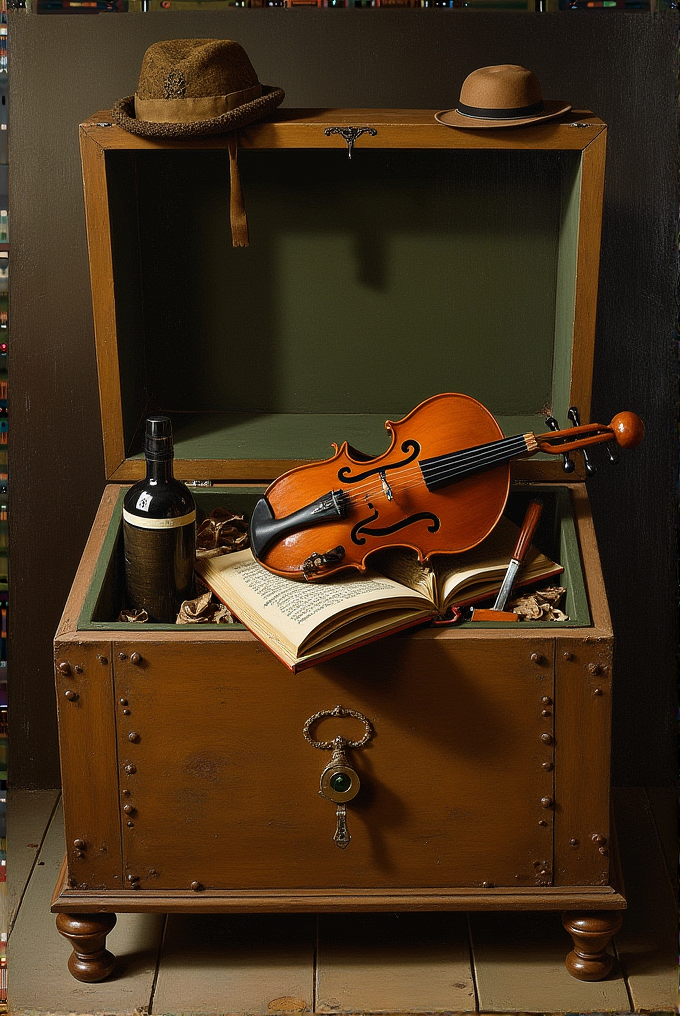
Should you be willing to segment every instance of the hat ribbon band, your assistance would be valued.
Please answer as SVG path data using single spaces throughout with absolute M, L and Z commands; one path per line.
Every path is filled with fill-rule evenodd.
M 137 118 L 144 121 L 156 123 L 187 123 L 216 118 L 260 97 L 262 93 L 262 86 L 258 83 L 252 87 L 218 96 L 160 99 L 156 98 L 142 99 L 135 93 L 135 113 Z
M 460 114 L 481 119 L 514 119 L 544 112 L 545 108 L 543 99 L 535 103 L 521 107 L 507 108 L 499 108 L 477 107 L 469 106 L 459 102 L 456 108 Z

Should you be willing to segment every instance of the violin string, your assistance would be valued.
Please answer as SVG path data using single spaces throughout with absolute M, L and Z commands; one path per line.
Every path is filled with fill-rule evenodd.
M 423 471 L 421 463 L 410 469 L 404 470 L 391 479 L 386 479 L 392 491 L 401 491 L 416 486 L 421 482 L 445 484 L 474 471 L 488 468 L 506 461 L 526 451 L 526 443 L 521 435 L 514 439 L 504 439 L 491 446 L 480 446 L 474 449 L 467 449 L 441 457 L 441 464 Z M 344 491 L 349 501 L 360 501 L 374 493 L 379 494 L 383 492 L 382 484 L 376 480 L 350 492 Z M 497 446 L 501 444 L 505 446 L 501 449 Z
M 424 463 L 402 471 L 392 480 L 387 480 L 391 490 L 399 492 L 418 486 L 421 482 L 445 484 L 477 470 L 483 470 L 502 463 L 526 451 L 526 443 L 522 434 L 512 438 L 502 439 L 491 444 L 447 454 L 428 461 L 432 464 L 426 469 L 422 468 Z M 364 500 L 373 493 L 379 494 L 383 492 L 382 482 L 374 481 L 345 494 L 350 503 Z
M 435 470 L 448 468 L 452 463 L 459 464 L 473 462 L 475 458 L 488 452 L 496 454 L 501 450 L 499 446 L 504 446 L 503 450 L 512 443 L 516 442 L 522 446 L 521 450 L 513 454 L 521 454 L 526 448 L 523 434 L 507 438 L 502 438 L 497 441 L 449 453 L 420 462 L 416 461 L 415 465 L 399 471 L 399 480 L 395 483 L 391 482 L 386 469 L 386 480 L 392 489 L 404 489 L 400 482 L 405 478 L 413 478 L 418 481 L 423 478 L 422 465 L 429 462 L 433 467 L 431 475 L 435 476 Z M 351 500 L 355 499 L 359 500 L 374 492 L 379 493 L 383 491 L 382 482 L 374 477 L 368 482 L 344 491 L 347 497 Z M 438 472 L 435 478 L 439 478 Z

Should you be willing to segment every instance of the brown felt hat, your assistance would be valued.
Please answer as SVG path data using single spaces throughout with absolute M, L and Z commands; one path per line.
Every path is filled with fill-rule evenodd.
M 471 129 L 521 126 L 556 117 L 570 110 L 571 104 L 560 101 L 543 99 L 540 84 L 537 77 L 529 70 L 518 65 L 503 64 L 483 67 L 472 72 L 463 83 L 458 104 L 455 109 L 437 112 L 434 116 L 439 122 L 448 126 Z
M 248 246 L 247 227 L 236 160 L 237 146 L 236 131 L 271 112 L 283 101 L 285 94 L 281 88 L 261 84 L 244 49 L 236 41 L 207 39 L 176 39 L 157 42 L 149 47 L 144 56 L 136 94 L 117 100 L 112 110 L 112 118 L 119 126 L 132 133 L 148 138 L 173 140 L 226 133 L 231 134 L 228 142 L 231 170 L 231 221 L 234 246 Z
M 276 108 L 283 100 L 285 94 L 282 89 L 260 84 L 256 73 L 244 49 L 236 41 L 205 39 L 177 39 L 157 42 L 148 48 L 144 56 L 136 95 L 118 100 L 112 110 L 113 120 L 125 129 L 142 137 L 175 139 L 225 133 L 245 126 Z

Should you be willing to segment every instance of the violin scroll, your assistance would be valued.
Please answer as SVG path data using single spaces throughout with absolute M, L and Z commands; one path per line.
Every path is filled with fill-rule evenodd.
M 575 426 L 568 430 L 553 431 L 536 436 L 537 447 L 539 451 L 552 454 L 563 454 L 571 450 L 581 449 L 590 445 L 615 440 L 621 448 L 632 448 L 639 444 L 644 436 L 644 423 L 634 412 L 624 411 L 615 416 L 608 426 L 595 423 Z
M 625 411 L 615 415 L 610 424 L 610 427 L 619 446 L 626 448 L 632 448 L 637 446 L 642 440 L 644 436 L 645 430 L 643 421 L 634 413 L 629 411 Z

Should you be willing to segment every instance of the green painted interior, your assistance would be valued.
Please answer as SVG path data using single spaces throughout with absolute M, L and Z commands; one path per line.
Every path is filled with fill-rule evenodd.
M 248 249 L 232 249 L 229 225 L 229 168 L 226 153 L 218 151 L 107 151 L 125 442 L 130 455 L 139 453 L 139 425 L 148 410 L 177 413 L 178 458 L 317 458 L 326 455 L 331 441 L 348 440 L 372 454 L 384 448 L 383 421 L 401 418 L 425 398 L 442 391 L 460 391 L 476 397 L 500 417 L 505 433 L 542 428 L 541 411 L 568 402 L 569 372 L 555 366 L 569 360 L 573 318 L 573 270 L 578 208 L 578 152 L 419 150 L 360 150 L 350 163 L 342 150 L 243 151 L 238 155 L 252 241 Z
M 229 414 L 202 414 L 172 413 L 175 454 L 176 460 L 272 458 L 325 459 L 333 453 L 332 444 L 346 441 L 355 448 L 372 455 L 378 455 L 389 447 L 390 437 L 385 428 L 385 416 L 378 414 Z M 496 416 L 505 436 L 531 431 L 538 433 L 547 431 L 543 416 Z M 144 459 L 141 448 L 131 458 Z M 186 478 L 192 478 L 190 464 L 184 471 Z M 548 455 L 538 455 L 542 459 L 554 458 Z
M 522 622 L 522 628 L 543 628 L 582 627 L 592 625 L 583 578 L 579 547 L 569 489 L 555 485 L 546 486 L 522 485 L 511 491 L 505 513 L 520 526 L 523 519 L 529 500 L 537 496 L 542 500 L 544 508 L 533 543 L 547 555 L 564 566 L 564 575 L 559 581 L 567 588 L 565 611 L 570 619 L 565 622 Z M 138 630 L 139 624 L 115 621 L 123 604 L 122 509 L 124 494 L 128 488 L 122 488 L 84 601 L 77 630 L 95 630 L 112 633 Z M 250 488 L 217 488 L 194 491 L 200 519 L 217 506 L 248 516 L 261 492 Z M 145 630 L 177 631 L 177 626 L 164 624 L 145 624 Z M 193 627 L 194 632 L 224 630 L 223 625 L 208 624 Z M 495 622 L 476 622 L 475 627 L 499 627 Z M 243 625 L 233 626 L 242 631 Z

